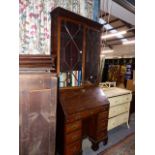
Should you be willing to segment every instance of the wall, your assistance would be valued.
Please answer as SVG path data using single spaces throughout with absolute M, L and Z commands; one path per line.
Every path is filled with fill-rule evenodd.
M 50 14 L 49 14 L 55 7 L 59 6 L 67 9 L 82 15 L 83 16 L 96 20 L 98 19 L 99 8 L 100 8 L 98 0 L 45 0 L 19 0 L 19 16 L 20 44 L 20 48 L 19 53 L 22 54 L 49 54 L 50 52 L 50 29 L 51 23 Z

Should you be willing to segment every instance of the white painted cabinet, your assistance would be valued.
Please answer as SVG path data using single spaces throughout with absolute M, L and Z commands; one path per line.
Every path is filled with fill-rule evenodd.
M 110 87 L 112 88 L 102 88 L 110 103 L 109 115 L 108 122 L 108 130 L 110 130 L 124 123 L 127 123 L 128 128 L 129 127 L 128 123 L 129 117 L 130 103 L 132 98 L 132 94 L 131 91 L 125 89 L 114 87 Z

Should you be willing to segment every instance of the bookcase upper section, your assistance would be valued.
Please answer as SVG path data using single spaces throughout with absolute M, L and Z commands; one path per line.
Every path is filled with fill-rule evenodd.
M 51 45 L 51 55 L 55 57 L 56 57 L 56 70 L 59 77 L 59 86 L 62 87 L 77 87 L 85 85 L 86 83 L 95 84 L 98 82 L 99 56 L 100 58 L 100 37 L 102 25 L 98 23 L 86 18 L 69 11 L 62 8 L 58 7 L 51 12 L 51 36 L 52 40 Z

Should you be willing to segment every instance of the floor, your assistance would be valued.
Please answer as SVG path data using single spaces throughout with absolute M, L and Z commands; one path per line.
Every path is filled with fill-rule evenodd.
M 131 133 L 135 131 L 135 114 L 133 114 L 130 116 L 130 120 L 129 122 L 130 128 L 128 129 L 126 124 L 124 124 L 116 128 L 109 131 L 108 136 L 108 144 L 104 146 L 102 142 L 99 145 L 99 149 L 97 151 L 93 151 L 91 148 L 91 143 L 87 138 L 83 140 L 82 146 L 83 154 L 81 155 L 96 155 L 101 152 L 105 149 L 116 143 Z

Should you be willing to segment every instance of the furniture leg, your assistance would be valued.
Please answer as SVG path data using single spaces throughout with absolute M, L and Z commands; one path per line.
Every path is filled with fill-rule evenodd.
M 92 142 L 92 144 L 91 148 L 95 151 L 97 151 L 99 147 L 99 142 L 95 143 L 96 142 Z
M 127 123 L 128 130 L 130 127 L 130 126 L 128 122 Z
M 103 145 L 106 145 L 108 142 L 108 137 L 104 140 L 103 141 Z

